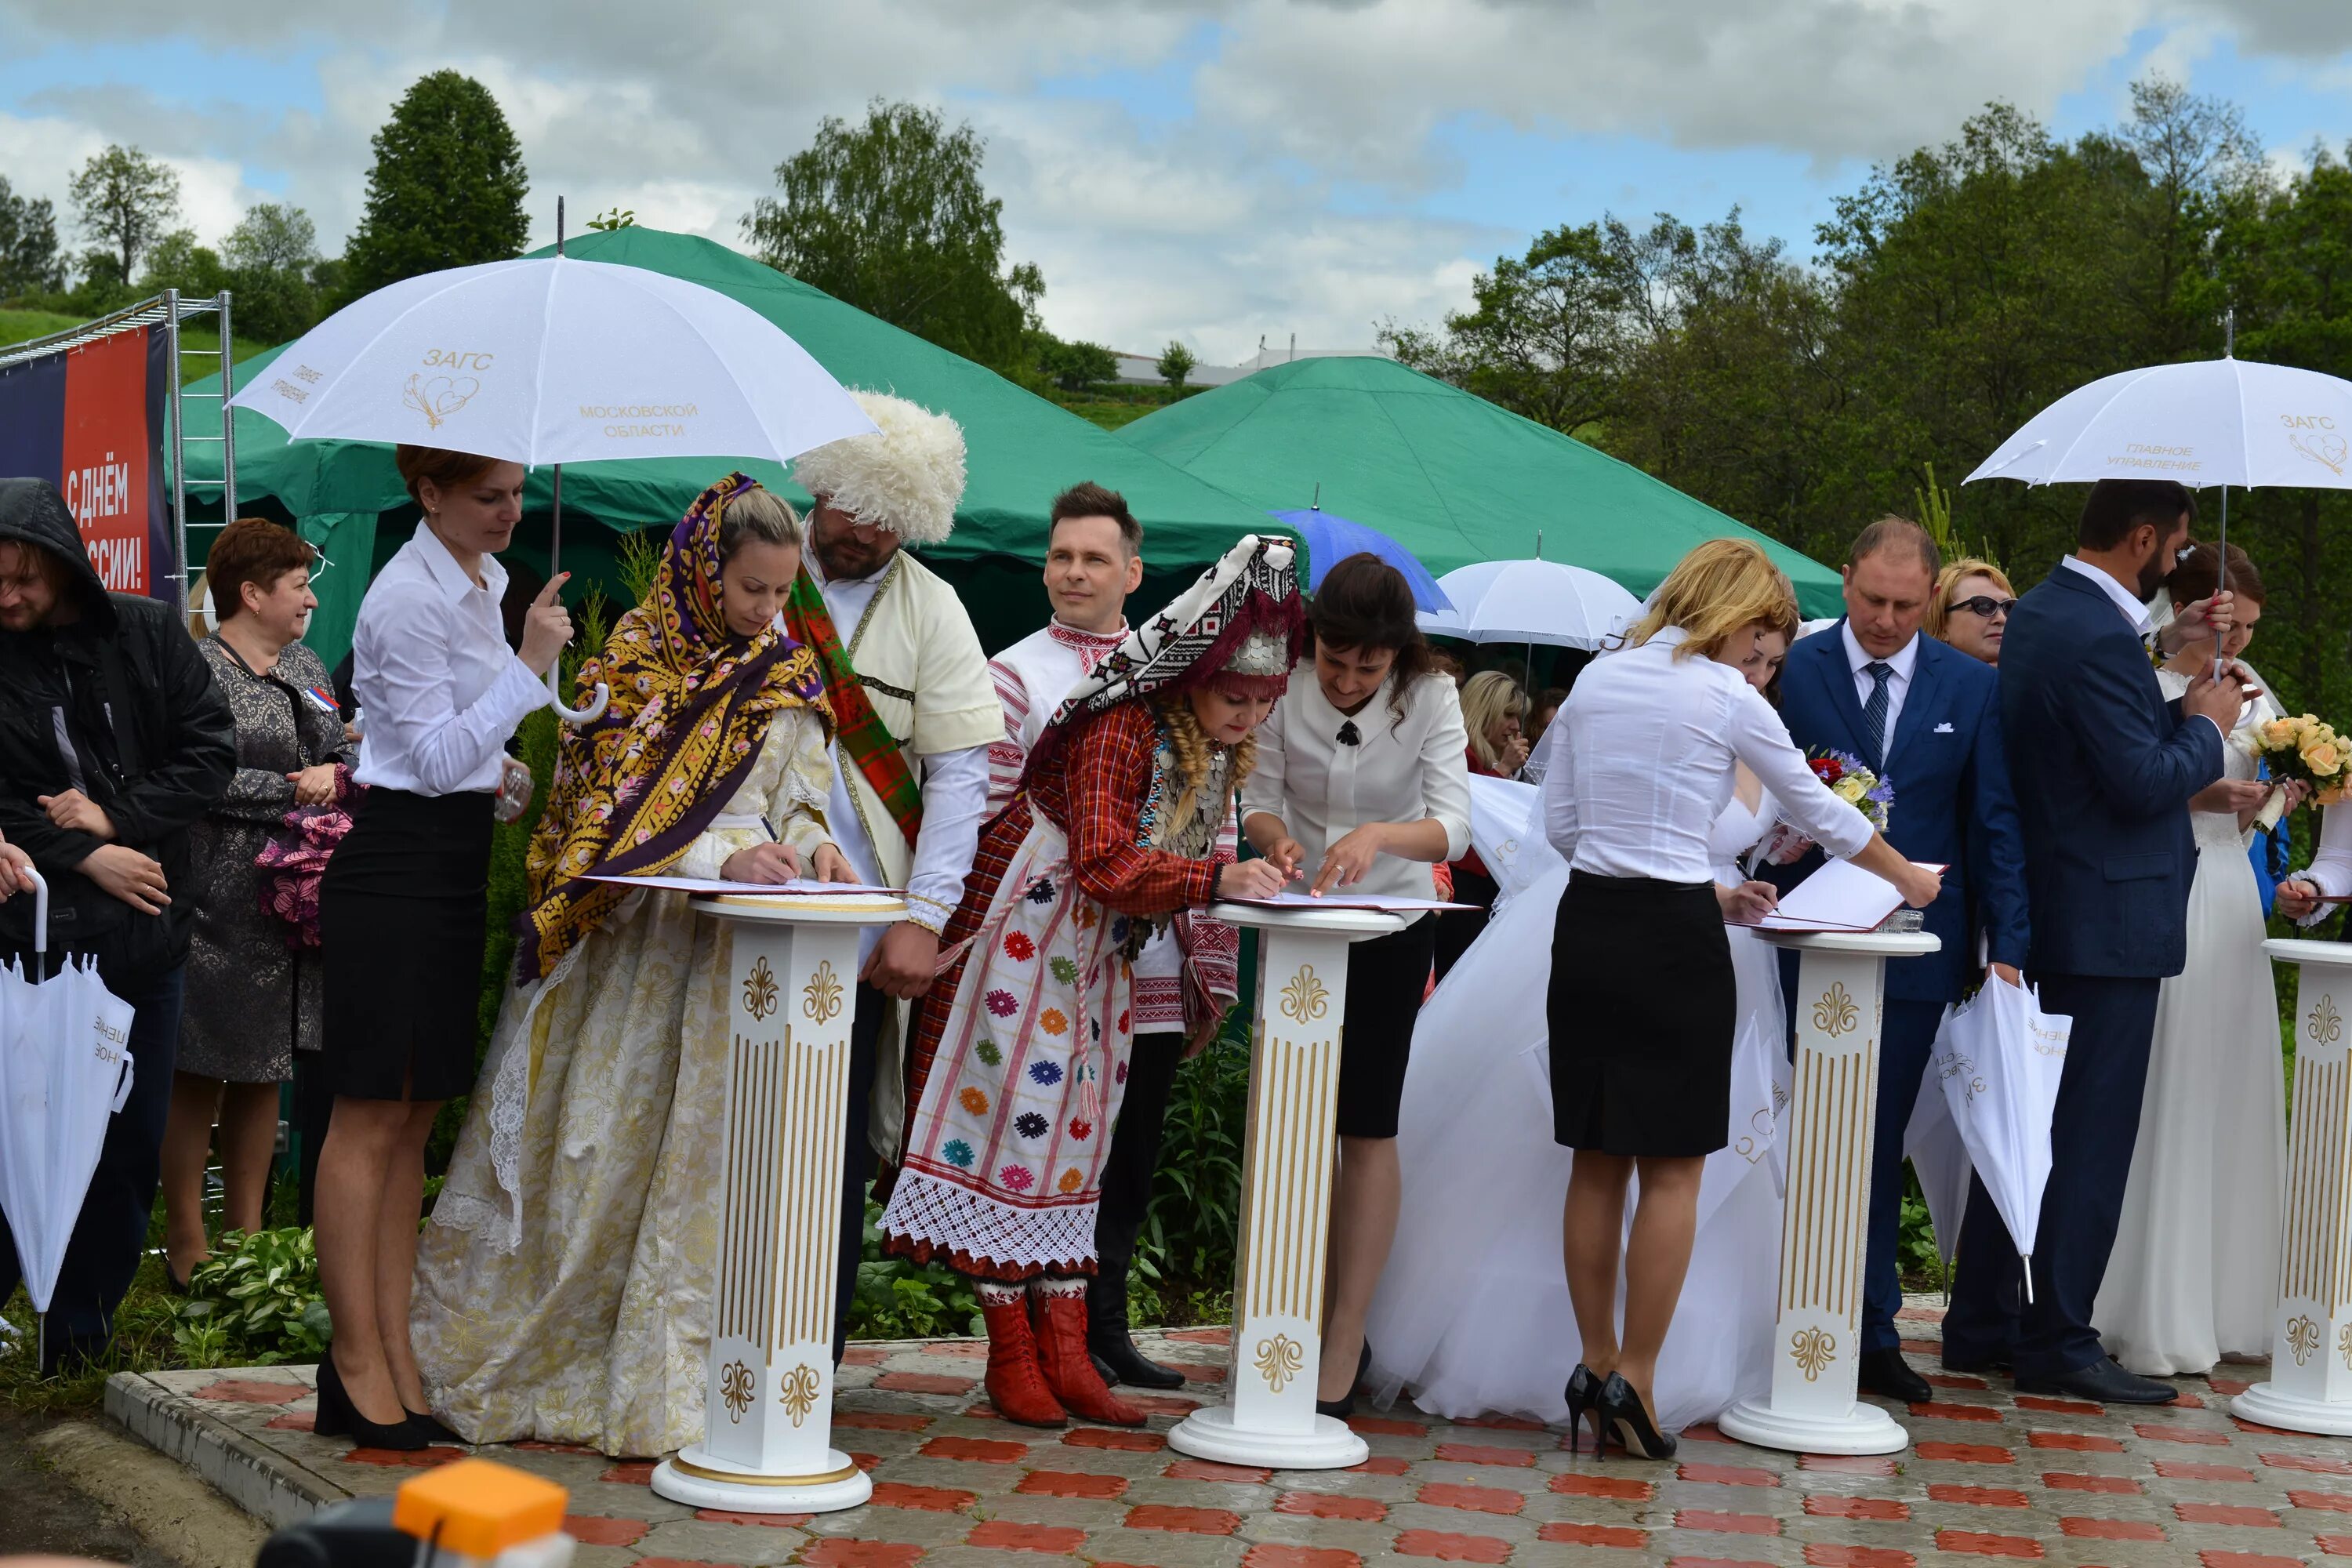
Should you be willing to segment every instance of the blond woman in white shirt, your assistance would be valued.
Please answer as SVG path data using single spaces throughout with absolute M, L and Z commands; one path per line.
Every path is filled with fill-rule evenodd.
M 425 520 L 369 587 L 354 630 L 354 691 L 364 720 L 356 781 L 368 788 L 321 883 L 322 1077 L 335 1099 L 316 1177 L 315 1227 L 321 1287 L 336 1327 L 334 1346 L 320 1365 L 318 1433 L 350 1436 L 362 1446 L 413 1450 L 446 1435 L 428 1415 L 407 1323 L 427 1139 L 441 1103 L 472 1087 L 494 806 L 505 767 L 505 742 L 522 719 L 550 700 L 543 681 L 572 634 L 555 578 L 530 606 L 519 653 L 507 647 L 499 605 L 507 575 L 492 556 L 509 546 L 520 516 L 524 468 L 465 453 L 401 445 L 395 462 Z
M 1395 568 L 1365 552 L 1337 563 L 1316 591 L 1310 610 L 1316 679 L 1295 679 L 1258 736 L 1257 764 L 1243 790 L 1243 830 L 1258 851 L 1316 894 L 1342 890 L 1428 898 L 1433 889 L 1433 863 L 1459 858 L 1468 843 L 1467 737 L 1455 689 L 1418 630 L 1410 587 Z M 1355 945 L 1350 953 L 1346 1001 L 1349 1026 L 1338 1090 L 1339 1175 L 1333 1191 L 1328 1296 L 1318 1405 L 1326 1415 L 1347 1415 L 1364 1362 L 1363 1322 L 1395 1235 L 1402 1184 L 1394 1141 L 1412 1034 L 1434 956 L 1435 920 L 1424 916 L 1400 931 Z
M 1725 921 L 1752 923 L 1771 909 L 1772 889 L 1758 881 L 1723 889 L 1714 879 L 1711 834 L 1744 763 L 1814 841 L 1893 883 L 1914 908 L 1933 901 L 1940 877 L 1915 868 L 1814 776 L 1777 713 L 1738 668 L 1763 639 L 1793 637 L 1799 619 L 1790 584 L 1758 545 L 1727 539 L 1701 545 L 1677 564 L 1619 651 L 1595 660 L 1581 675 L 1556 719 L 1544 791 L 1548 836 L 1572 867 L 1558 914 L 1549 1004 L 1555 1142 L 1577 1151 L 1563 1211 L 1563 1258 L 1584 1357 L 1567 1389 L 1574 1442 L 1586 1411 L 1597 1412 L 1600 1438 L 1646 1458 L 1671 1456 L 1675 1438 L 1659 1432 L 1648 1400 L 1689 1263 L 1704 1157 L 1725 1144 L 1738 1002 Z M 1638 1166 L 1641 1194 L 1628 1239 L 1623 1200 Z M 1616 1309 L 1621 1271 L 1626 1296 L 1622 1336 Z

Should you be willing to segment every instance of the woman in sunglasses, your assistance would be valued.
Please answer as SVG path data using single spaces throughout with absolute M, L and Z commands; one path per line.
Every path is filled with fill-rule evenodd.
M 1927 634 L 1990 665 L 1997 666 L 2010 613 L 2017 599 L 2009 579 L 1997 565 L 1979 558 L 1962 558 L 1944 566 L 1939 574 L 1926 621 Z

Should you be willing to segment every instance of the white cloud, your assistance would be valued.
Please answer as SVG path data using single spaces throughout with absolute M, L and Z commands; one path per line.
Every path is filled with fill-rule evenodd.
M 609 0 L 494 0 L 449 9 L 420 0 L 312 0 L 297 19 L 251 5 L 195 11 L 164 0 L 0 0 L 0 35 L 39 47 L 176 37 L 201 50 L 226 101 L 162 101 L 140 90 L 54 90 L 0 106 L 0 170 L 28 192 L 60 199 L 68 170 L 108 140 L 136 140 L 182 170 L 189 220 L 215 240 L 259 186 L 307 208 L 331 249 L 359 218 L 371 137 L 410 81 L 433 68 L 466 69 L 495 91 L 525 148 L 536 237 L 551 236 L 554 196 L 567 195 L 575 226 L 606 206 L 634 207 L 640 222 L 739 243 L 738 220 L 825 114 L 856 115 L 871 96 L 919 99 L 972 120 L 990 139 L 989 185 L 1003 200 L 1010 257 L 1044 266 L 1054 328 L 1140 351 L 1181 336 L 1213 361 L 1254 353 L 1258 336 L 1324 346 L 1367 342 L 1377 319 L 1429 320 L 1466 300 L 1471 272 L 1522 236 L 1421 216 L 1423 199 L 1463 180 L 1442 132 L 1472 117 L 1535 136 L 1616 136 L 1686 149 L 1771 148 L 1824 169 L 1948 138 L 1963 116 L 1996 96 L 2042 114 L 2155 37 L 2158 64 L 2190 69 L 2223 37 L 2312 75 L 2352 46 L 2352 4 L 2343 0 L 719 0 L 651 7 Z M 319 110 L 278 111 L 236 90 L 236 61 L 318 58 Z M 1149 115 L 1115 102 L 1129 72 L 1149 73 Z M 1610 191 L 1620 184 L 1603 168 L 1578 183 Z

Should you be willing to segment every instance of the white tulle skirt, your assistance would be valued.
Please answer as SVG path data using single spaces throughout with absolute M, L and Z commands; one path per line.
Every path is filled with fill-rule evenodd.
M 1452 1419 L 1499 1413 L 1559 1424 L 1566 1420 L 1565 1384 L 1581 1354 L 1561 1264 L 1561 1211 L 1574 1154 L 1552 1142 L 1546 1007 L 1554 915 L 1568 873 L 1560 868 L 1509 900 L 1420 1013 L 1406 1081 L 1398 1142 L 1404 1190 L 1398 1233 L 1367 1323 L 1373 1361 L 1365 1387 L 1383 1405 L 1405 1393 L 1423 1410 Z M 1730 1146 L 1707 1159 L 1692 1267 L 1663 1354 L 1653 1402 L 1667 1431 L 1713 1417 L 1737 1400 L 1768 1391 L 1782 1199 L 1774 1108 L 1785 1104 L 1784 1020 L 1773 951 L 1746 931 L 1731 932 L 1743 1025 L 1735 1050 Z

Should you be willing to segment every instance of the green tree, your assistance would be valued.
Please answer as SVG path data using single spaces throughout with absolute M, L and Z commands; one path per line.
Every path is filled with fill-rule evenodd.
M 1076 393 L 1097 384 L 1116 380 L 1118 374 L 1118 360 L 1115 353 L 1104 345 L 1084 342 L 1055 342 L 1040 368 L 1053 383 L 1066 392 Z
M 1193 353 L 1180 341 L 1171 339 L 1155 363 L 1156 372 L 1169 386 L 1181 391 L 1197 363 Z
M 776 165 L 777 195 L 761 197 L 741 221 L 742 235 L 763 260 L 792 276 L 952 352 L 993 366 L 1011 366 L 1022 359 L 1044 280 L 1033 265 L 1006 268 L 1000 202 L 987 195 L 981 174 L 986 143 L 966 122 L 950 131 L 934 109 L 876 99 L 859 126 L 828 116 L 810 146 Z
M 69 189 L 82 235 L 106 247 L 119 260 L 119 276 L 126 279 L 137 275 L 139 260 L 170 231 L 178 214 L 179 183 L 177 173 L 137 149 L 113 144 L 89 159 L 72 180 Z
M 228 284 L 229 273 L 217 252 L 199 243 L 193 230 L 181 228 L 163 237 L 148 250 L 145 268 L 138 279 L 141 290 L 150 294 L 174 288 L 186 297 L 212 297 Z
M 319 263 L 314 223 L 300 207 L 264 203 L 250 208 L 224 243 L 222 256 L 229 270 L 229 284 L 233 296 L 233 324 L 239 334 L 277 342 L 299 335 L 320 319 L 319 296 L 310 276 Z
M 0 176 L 0 299 L 61 290 L 65 286 L 65 268 L 60 256 L 53 206 L 47 198 L 33 199 L 16 195 L 5 176 Z
M 373 140 L 375 161 L 369 175 L 362 216 L 345 249 L 341 298 L 346 301 L 407 278 L 440 269 L 514 258 L 523 251 L 530 229 L 524 204 L 530 183 L 518 142 L 495 99 L 478 81 L 446 68 L 422 77 L 406 91 Z

